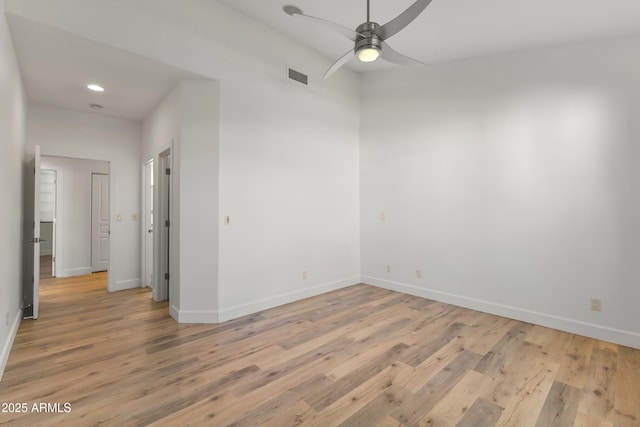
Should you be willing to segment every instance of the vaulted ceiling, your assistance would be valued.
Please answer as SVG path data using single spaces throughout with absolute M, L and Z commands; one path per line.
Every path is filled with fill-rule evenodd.
M 424 12 L 406 28 L 388 41 L 397 51 L 427 63 L 449 61 L 545 46 L 640 34 L 640 0 L 433 0 Z M 88 111 L 93 102 L 104 106 L 102 113 L 137 120 L 142 119 L 178 81 L 201 76 L 110 47 L 17 16 L 7 15 L 30 102 Z M 286 15 L 282 10 L 283 5 L 292 2 L 306 13 L 353 28 L 366 20 L 366 0 L 202 0 L 221 2 L 252 19 L 256 20 L 306 45 L 327 57 L 327 68 L 333 60 L 352 48 L 352 42 L 319 26 Z M 413 0 L 371 0 L 371 18 L 382 25 L 413 4 Z M 352 61 L 348 66 L 357 71 L 391 69 L 397 66 L 383 61 L 367 64 Z M 91 81 L 108 86 L 108 91 L 98 96 L 87 91 L 79 82 L 87 83 Z
M 389 40 L 389 44 L 397 51 L 426 63 L 449 61 L 532 48 L 623 36 L 640 34 L 640 0 L 434 0 L 415 21 Z M 291 4 L 299 7 L 306 14 L 332 21 L 354 29 L 366 20 L 366 0 L 222 0 L 227 5 L 301 42 L 331 58 L 338 58 L 353 46 L 347 39 L 312 23 L 290 17 L 282 11 L 282 5 Z M 371 20 L 383 24 L 394 18 L 412 4 L 415 0 L 370 0 Z M 375 64 L 362 64 L 352 61 L 349 66 L 360 71 L 371 69 L 396 67 L 378 60 Z

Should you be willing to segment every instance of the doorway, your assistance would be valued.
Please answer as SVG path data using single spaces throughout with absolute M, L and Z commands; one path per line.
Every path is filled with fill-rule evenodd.
M 51 156 L 42 156 L 41 161 L 44 174 L 40 172 L 43 187 L 49 186 L 53 187 L 46 197 L 50 204 L 42 209 L 49 212 L 53 210 L 53 214 L 46 213 L 42 218 L 51 219 L 52 232 L 51 241 L 44 242 L 43 245 L 51 243 L 52 276 L 60 278 L 90 274 L 95 271 L 109 271 L 110 212 L 109 197 L 110 163 L 106 161 Z
M 40 171 L 40 265 L 40 279 L 47 279 L 55 277 L 55 251 L 56 229 L 55 225 L 56 217 L 57 191 L 57 174 L 56 170 L 45 170 Z

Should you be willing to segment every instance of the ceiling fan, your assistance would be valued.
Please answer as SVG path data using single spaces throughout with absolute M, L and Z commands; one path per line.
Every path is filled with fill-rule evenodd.
M 332 75 L 335 71 L 344 65 L 355 56 L 362 62 L 371 62 L 376 60 L 380 57 L 390 62 L 402 65 L 425 65 L 419 61 L 400 54 L 389 46 L 385 41 L 410 24 L 433 0 L 417 0 L 402 13 L 384 25 L 380 25 L 370 20 L 370 1 L 367 0 L 367 21 L 359 26 L 354 30 L 339 24 L 309 15 L 305 15 L 298 7 L 290 5 L 283 6 L 284 12 L 291 16 L 303 19 L 323 25 L 345 36 L 355 43 L 354 47 L 334 62 L 324 75 L 325 79 Z

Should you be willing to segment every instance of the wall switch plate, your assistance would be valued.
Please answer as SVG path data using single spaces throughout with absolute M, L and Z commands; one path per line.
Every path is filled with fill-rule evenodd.
M 302 279 L 305 280 L 307 280 L 308 276 L 308 275 L 307 271 L 303 271 L 302 275 Z
M 138 214 L 134 214 L 136 213 L 132 214 L 132 221 L 137 221 L 138 219 Z
M 416 277 L 418 278 L 422 278 L 422 271 L 419 269 L 417 269 L 416 272 Z
M 391 271 L 391 265 L 386 265 L 386 270 L 389 274 Z
M 123 216 L 121 214 L 117 214 L 116 217 L 116 221 L 121 222 L 123 221 Z
M 591 298 L 591 310 L 600 312 L 601 310 L 602 312 L 602 303 L 600 299 L 596 298 Z
M 230 217 L 231 216 L 225 216 L 225 217 L 224 221 L 225 225 L 229 225 L 231 224 Z

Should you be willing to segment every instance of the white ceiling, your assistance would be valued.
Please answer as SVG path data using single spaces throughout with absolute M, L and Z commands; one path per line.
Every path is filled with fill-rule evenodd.
M 203 78 L 196 74 L 182 70 L 121 50 L 88 40 L 54 28 L 19 17 L 8 14 L 7 19 L 13 40 L 29 102 L 57 106 L 73 110 L 92 111 L 90 104 L 99 104 L 104 107 L 99 113 L 139 121 L 146 117 L 180 80 Z M 96 83 L 105 87 L 105 93 L 90 92 L 85 86 L 90 83 Z
M 389 40 L 389 44 L 397 51 L 426 63 L 449 61 L 533 48 L 607 38 L 640 34 L 640 0 L 433 0 L 424 12 L 406 28 Z M 322 27 L 286 15 L 282 10 L 283 4 L 297 5 L 306 14 L 332 21 L 354 29 L 366 20 L 366 0 L 209 0 L 223 2 L 240 12 L 264 23 L 322 53 L 330 58 L 336 59 L 353 47 L 349 40 Z M 406 9 L 415 0 L 371 0 L 371 20 L 383 25 Z M 349 65 L 357 71 L 396 67 L 379 61 L 372 64 L 362 64 L 352 61 Z
M 409 26 L 388 41 L 399 52 L 427 63 L 456 60 L 530 48 L 606 38 L 640 34 L 640 0 L 433 0 L 427 9 Z M 131 53 L 109 47 L 8 13 L 7 17 L 30 102 L 73 109 L 91 111 L 88 104 L 97 103 L 105 106 L 101 113 L 136 120 L 142 120 L 180 80 L 203 78 L 196 74 L 168 66 Z M 281 8 L 286 3 L 295 4 L 306 13 L 354 28 L 365 21 L 366 0 L 206 0 L 226 3 L 230 7 L 267 25 L 327 56 L 327 65 L 353 47 L 350 41 L 325 29 L 286 15 Z M 371 0 L 371 18 L 382 25 L 411 5 L 414 0 Z M 358 71 L 397 67 L 382 61 L 362 65 L 353 60 L 349 66 Z M 86 90 L 85 85 L 92 82 L 104 84 L 107 91 L 99 95 Z

